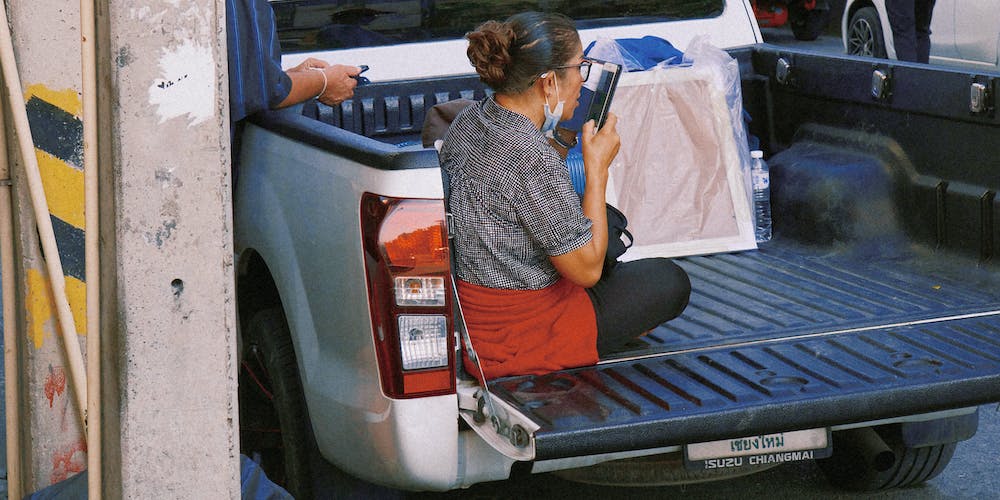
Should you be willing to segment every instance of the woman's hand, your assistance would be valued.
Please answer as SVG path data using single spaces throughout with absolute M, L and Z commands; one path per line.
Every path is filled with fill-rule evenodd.
M 582 135 L 582 148 L 587 184 L 593 182 L 603 189 L 607 183 L 609 166 L 616 156 L 620 148 L 620 138 L 616 130 L 617 116 L 610 112 L 604 126 L 599 130 L 595 130 L 596 125 L 592 119 L 583 126 Z

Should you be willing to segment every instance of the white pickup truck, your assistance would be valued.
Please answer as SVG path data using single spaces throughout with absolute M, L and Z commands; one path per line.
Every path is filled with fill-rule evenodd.
M 310 497 L 310 457 L 314 452 L 358 478 L 400 489 L 444 491 L 530 472 L 561 471 L 567 477 L 607 483 L 676 477 L 718 479 L 791 460 L 816 459 L 837 485 L 866 491 L 916 484 L 936 476 L 947 464 L 957 442 L 972 436 L 978 425 L 977 404 L 1000 400 L 1000 200 L 1000 145 L 996 73 L 972 73 L 884 60 L 825 55 L 764 45 L 748 0 L 690 0 L 595 2 L 517 2 L 517 9 L 556 10 L 576 18 L 585 45 L 598 38 L 662 37 L 682 49 L 697 35 L 706 35 L 739 62 L 743 105 L 771 165 L 774 239 L 757 250 L 680 258 L 694 289 L 686 312 L 598 366 L 488 381 L 489 393 L 462 371 L 437 154 L 419 143 L 422 124 L 431 105 L 458 98 L 481 99 L 487 91 L 468 65 L 462 35 L 484 20 L 508 17 L 503 3 L 430 0 L 359 2 L 274 0 L 287 66 L 309 56 L 372 68 L 353 98 L 334 108 L 314 102 L 256 116 L 244 131 L 235 197 L 238 308 L 241 328 L 240 423 L 243 452 L 261 461 L 270 476 L 301 498 Z

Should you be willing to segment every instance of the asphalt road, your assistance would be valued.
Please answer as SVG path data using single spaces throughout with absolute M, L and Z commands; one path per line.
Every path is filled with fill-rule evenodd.
M 323 485 L 318 492 L 321 498 L 401 498 L 424 499 L 565 499 L 580 500 L 617 498 L 640 499 L 659 499 L 682 498 L 686 500 L 713 499 L 884 499 L 929 500 L 952 499 L 1000 499 L 1000 403 L 980 406 L 980 428 L 972 439 L 960 443 L 948 467 L 936 478 L 920 486 L 873 494 L 848 493 L 839 490 L 828 482 L 813 461 L 786 464 L 760 473 L 723 481 L 676 486 L 644 487 L 606 487 L 570 482 L 551 474 L 540 474 L 516 481 L 503 481 L 479 484 L 465 490 L 440 494 L 420 493 L 407 495 L 360 482 L 331 467 L 322 469 L 319 481 Z M 798 42 L 787 29 L 763 29 L 765 42 L 831 53 L 843 53 L 843 48 L 839 36 L 825 35 L 812 42 Z
M 844 54 L 844 49 L 843 44 L 839 34 L 833 35 L 832 28 L 815 40 L 807 42 L 796 40 L 789 29 L 785 28 L 762 28 L 761 32 L 764 39 L 765 43 L 810 50 L 834 54 Z

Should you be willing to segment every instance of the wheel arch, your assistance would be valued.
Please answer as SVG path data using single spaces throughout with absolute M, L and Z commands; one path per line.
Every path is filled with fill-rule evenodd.
M 272 307 L 282 307 L 281 296 L 271 272 L 262 255 L 254 249 L 245 249 L 239 258 L 236 276 L 237 310 L 238 310 L 240 326 L 245 330 L 247 323 L 255 312 Z

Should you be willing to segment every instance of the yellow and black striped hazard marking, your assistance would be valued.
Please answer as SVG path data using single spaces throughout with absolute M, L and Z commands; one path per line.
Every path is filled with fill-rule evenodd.
M 86 334 L 84 214 L 83 133 L 80 95 L 74 90 L 53 91 L 42 85 L 28 86 L 25 98 L 27 113 L 56 240 L 65 276 L 67 294 L 78 333 L 82 335 Z M 53 294 L 43 267 L 28 269 L 26 306 L 28 332 L 36 349 L 42 348 L 46 337 L 54 337 L 58 331 Z

